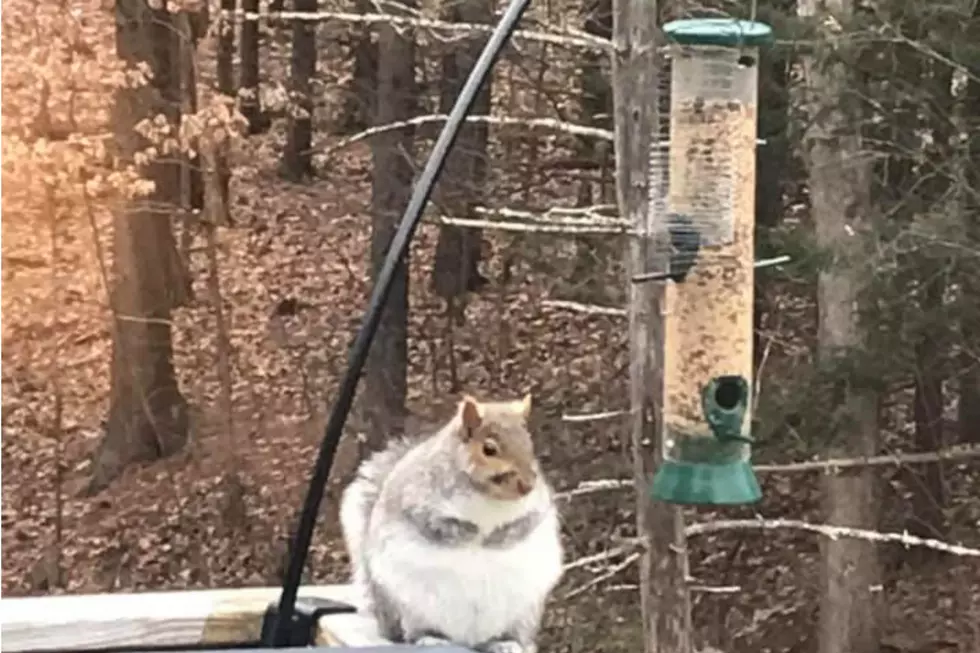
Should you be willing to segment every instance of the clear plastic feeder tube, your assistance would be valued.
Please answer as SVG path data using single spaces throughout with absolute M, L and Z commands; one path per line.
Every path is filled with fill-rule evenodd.
M 665 214 L 654 220 L 670 232 L 672 269 L 680 256 L 690 268 L 682 281 L 667 282 L 664 293 L 663 436 L 665 461 L 654 480 L 654 496 L 677 503 L 748 503 L 761 497 L 750 463 L 752 384 L 754 221 L 757 115 L 757 42 L 744 37 L 746 32 L 769 34 L 768 27 L 746 21 L 711 19 L 676 21 L 664 27 L 672 41 L 668 170 Z M 687 247 L 677 233 L 698 243 L 698 247 Z

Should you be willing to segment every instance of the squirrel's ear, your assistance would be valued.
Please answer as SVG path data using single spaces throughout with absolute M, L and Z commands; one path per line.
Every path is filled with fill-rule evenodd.
M 482 418 L 479 403 L 476 399 L 466 394 L 463 398 L 460 404 L 459 411 L 463 426 L 468 429 L 476 429 L 482 424 Z
M 529 391 L 523 398 L 520 402 L 520 409 L 523 416 L 526 420 L 530 415 L 532 407 L 532 395 Z

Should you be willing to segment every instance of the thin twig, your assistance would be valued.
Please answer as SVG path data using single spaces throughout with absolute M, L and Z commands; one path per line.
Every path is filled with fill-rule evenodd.
M 742 588 L 736 585 L 726 586 L 708 586 L 695 584 L 688 586 L 689 591 L 697 593 L 718 594 L 732 594 L 741 592 Z
M 558 493 L 555 496 L 556 500 L 566 500 L 574 497 L 598 492 L 602 491 L 624 489 L 633 487 L 633 480 L 621 480 L 610 479 L 606 480 L 590 481 L 581 482 L 574 489 Z
M 540 223 L 573 225 L 577 224 L 589 226 L 597 225 L 620 226 L 629 226 L 629 221 L 625 219 L 603 215 L 596 210 L 601 207 L 586 207 L 575 209 L 560 207 L 553 207 L 542 213 L 520 210 L 504 207 L 495 208 L 485 207 L 474 207 L 474 214 Z
M 631 591 L 635 591 L 639 589 L 639 584 L 617 584 L 615 585 L 611 585 L 606 587 L 604 591 L 608 592 Z
M 504 116 L 472 115 L 465 118 L 468 123 L 482 123 L 500 126 L 517 126 L 529 128 L 549 129 L 580 137 L 589 137 L 612 141 L 613 133 L 607 130 L 571 123 L 549 118 L 520 118 Z M 358 142 L 386 132 L 429 124 L 446 122 L 448 114 L 429 114 L 405 120 L 372 127 L 352 135 L 326 148 L 323 153 L 330 154 Z
M 902 453 L 863 458 L 819 460 L 780 464 L 770 464 L 754 465 L 753 469 L 759 474 L 822 471 L 829 473 L 839 469 L 880 466 L 897 466 L 980 458 L 980 446 L 961 446 L 932 452 Z M 633 486 L 632 479 L 598 479 L 580 482 L 574 489 L 561 493 L 558 497 L 567 498 L 605 491 L 627 489 Z
M 923 547 L 959 556 L 972 557 L 980 557 L 980 550 L 956 544 L 952 544 L 929 538 L 923 538 L 904 533 L 880 532 L 857 528 L 810 523 L 798 520 L 784 519 L 761 519 L 724 520 L 694 524 L 686 527 L 685 534 L 689 537 L 728 530 L 749 529 L 789 529 L 802 530 L 819 534 L 834 540 L 845 538 L 859 539 L 868 541 L 897 543 L 909 547 Z
M 529 224 L 525 223 L 470 219 L 443 216 L 438 218 L 440 223 L 450 225 L 474 228 L 531 233 L 547 233 L 577 235 L 600 234 L 613 234 L 618 235 L 627 233 L 627 226 L 608 226 L 604 224 L 586 225 L 579 223 L 566 224 L 559 222 L 548 224 Z
M 634 550 L 640 544 L 635 538 L 627 544 L 594 554 L 579 558 L 569 563 L 564 566 L 564 571 L 568 571 L 607 561 L 625 554 Z
M 640 553 L 634 552 L 628 556 L 621 562 L 609 568 L 606 572 L 595 577 L 585 584 L 566 593 L 563 598 L 570 599 L 583 593 L 596 586 L 602 582 L 613 577 L 635 562 L 640 558 Z
M 625 316 L 626 312 L 624 309 L 576 302 L 564 300 L 543 300 L 541 305 L 546 307 L 564 309 L 587 314 L 604 315 L 620 317 Z M 568 421 L 587 421 L 584 419 L 567 419 L 567 416 L 563 416 L 563 420 Z M 605 415 L 608 413 L 599 413 L 599 415 Z M 621 411 L 616 413 L 621 415 Z
M 763 371 L 765 370 L 772 348 L 775 337 L 768 337 L 762 353 L 758 367 L 754 376 L 754 381 L 752 413 L 757 415 L 759 400 L 760 402 Z
M 803 471 L 826 471 L 830 473 L 837 469 L 873 466 L 897 466 L 928 463 L 950 460 L 959 460 L 975 458 L 980 458 L 980 446 L 962 446 L 931 452 L 905 453 L 883 455 L 865 458 L 836 459 L 808 461 L 783 464 L 759 465 L 754 466 L 755 471 L 759 473 L 777 473 Z
M 617 411 L 610 411 L 598 413 L 578 414 L 563 414 L 561 418 L 565 422 L 569 422 L 573 423 L 578 422 L 596 421 L 610 419 L 630 414 L 629 411 L 623 410 Z

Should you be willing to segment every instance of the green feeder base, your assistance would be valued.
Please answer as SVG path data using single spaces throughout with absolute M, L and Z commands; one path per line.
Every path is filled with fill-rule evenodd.
M 749 460 L 719 464 L 710 464 L 668 460 L 663 463 L 655 475 L 652 485 L 652 495 L 654 499 L 676 504 L 732 505 L 753 503 L 761 499 L 761 490 Z

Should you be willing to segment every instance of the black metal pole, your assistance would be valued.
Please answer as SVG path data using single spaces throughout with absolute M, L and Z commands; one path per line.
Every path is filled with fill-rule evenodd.
M 372 292 L 366 313 L 351 352 L 347 370 L 341 384 L 327 424 L 289 552 L 289 559 L 276 614 L 275 624 L 262 643 L 267 647 L 283 647 L 289 645 L 291 624 L 302 574 L 325 487 L 339 440 L 356 392 L 357 384 L 389 293 L 397 264 L 407 250 L 426 204 L 461 127 L 491 69 L 531 0 L 511 0 L 470 74 L 433 149 L 406 208 Z

